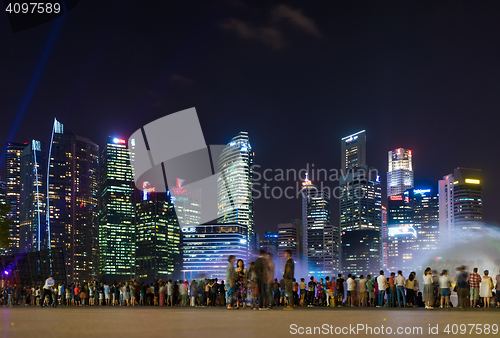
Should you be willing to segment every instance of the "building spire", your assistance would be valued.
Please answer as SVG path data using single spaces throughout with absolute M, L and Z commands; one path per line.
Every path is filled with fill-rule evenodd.
M 309 179 L 308 177 L 308 173 L 307 171 L 305 175 L 305 179 L 302 183 L 303 186 L 308 186 L 312 185 L 312 183 Z

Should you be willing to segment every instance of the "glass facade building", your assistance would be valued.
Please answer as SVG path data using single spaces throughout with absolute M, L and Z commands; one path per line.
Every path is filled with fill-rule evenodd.
M 436 190 L 428 189 L 412 189 L 409 191 L 410 199 L 413 203 L 414 217 L 413 223 L 414 227 L 417 232 L 417 245 L 416 250 L 423 251 L 432 251 L 438 249 L 439 239 L 439 197 Z
M 39 251 L 48 247 L 48 233 L 46 221 L 46 157 L 41 141 L 32 140 L 26 147 L 21 154 L 21 173 L 20 178 L 21 188 L 19 208 L 19 248 L 20 252 Z
M 298 219 L 294 219 L 287 223 L 282 223 L 278 224 L 278 264 L 275 270 L 282 274 L 284 265 L 286 261 L 285 254 L 286 250 L 291 250 L 292 254 L 292 258 L 296 259 L 299 258 L 303 258 L 302 251 L 302 220 Z
M 252 193 L 253 185 L 253 160 L 254 154 L 252 150 L 247 132 L 240 132 L 237 136 L 232 139 L 223 150 L 218 162 L 217 171 L 219 175 L 218 180 L 218 216 L 217 223 L 224 224 L 239 224 L 247 226 L 248 230 L 247 234 L 249 242 L 253 242 L 254 232 L 254 206 Z
M 99 241 L 99 272 L 101 280 L 112 282 L 116 280 L 126 280 L 131 278 L 135 270 L 134 260 L 135 256 L 135 216 L 133 199 L 134 195 L 134 185 L 130 160 L 130 154 L 124 139 L 110 137 L 102 153 L 101 160 L 100 187 Z
M 342 232 L 342 242 L 341 246 L 342 254 L 342 262 L 343 266 L 342 271 L 346 274 L 351 273 L 356 275 L 363 274 L 365 275 L 370 274 L 378 274 L 380 270 L 380 249 L 381 245 L 380 232 L 372 229 L 364 229 L 366 230 L 348 231 Z
M 63 247 L 68 282 L 88 282 L 97 278 L 98 272 L 98 231 L 99 219 L 98 215 L 99 185 L 99 146 L 88 139 L 76 135 L 57 120 L 54 121 L 49 152 L 48 171 L 48 183 L 47 218 L 50 248 Z
M 19 251 L 20 239 L 20 234 L 19 230 L 20 222 L 20 205 L 21 183 L 21 154 L 28 145 L 27 141 L 26 143 L 7 143 L 6 164 L 6 203 L 11 206 L 11 212 L 9 213 L 9 217 L 13 222 L 10 232 L 10 241 L 11 245 L 7 252 L 16 253 Z
M 136 229 L 135 250 L 135 260 L 136 278 L 143 280 L 174 278 L 174 273 L 178 273 L 181 262 L 181 240 L 180 229 L 169 192 L 156 192 L 156 188 L 146 181 L 142 183 L 143 190 L 136 189 L 135 196 Z
M 260 240 L 260 243 L 259 248 L 264 250 L 266 253 L 270 253 L 273 257 L 277 257 L 278 253 L 278 232 L 268 231 L 267 230 L 264 234 L 264 238 Z
M 308 178 L 306 173 L 306 179 L 302 183 L 302 189 L 303 225 L 304 257 L 307 263 L 309 273 L 319 276 L 331 276 L 339 264 L 338 259 L 338 229 L 334 232 L 331 222 L 330 201 L 330 197 L 328 191 L 320 191 Z
M 452 241 L 454 236 L 460 236 L 464 234 L 463 230 L 472 230 L 481 228 L 482 216 L 482 173 L 480 169 L 460 168 L 454 170 L 453 174 L 449 174 L 439 181 L 439 225 L 440 239 L 446 243 Z
M 417 232 L 414 227 L 414 214 L 413 201 L 410 200 L 409 191 L 396 195 L 389 196 L 388 201 L 387 219 L 388 227 L 388 236 L 387 240 L 388 248 L 388 261 L 387 268 L 393 271 L 401 269 L 407 272 L 413 269 L 413 259 L 416 254 Z
M 341 252 L 341 261 L 342 269 L 343 273 L 364 274 L 379 270 L 382 263 L 382 212 L 380 178 L 377 174 L 376 169 L 365 166 L 349 172 L 346 178 L 341 180 L 340 185 L 341 190 L 340 201 L 340 210 Z M 365 234 L 361 233 L 357 234 L 353 233 L 358 231 L 362 232 L 367 231 Z
M 195 279 L 204 278 L 226 280 L 226 270 L 229 255 L 235 255 L 236 259 L 242 259 L 249 270 L 248 254 L 248 241 L 247 226 L 239 224 L 205 224 L 189 227 L 183 227 L 183 259 L 182 278 Z
M 388 245 L 387 240 L 388 236 L 387 221 L 387 208 L 384 206 L 382 206 L 382 266 L 383 268 L 387 268 L 388 264 Z
M 412 162 L 412 151 L 404 148 L 399 148 L 388 152 L 388 161 L 387 184 L 387 196 L 397 195 L 402 193 L 405 191 L 414 187 L 414 180 Z
M 6 182 L 0 180 L 0 204 L 6 204 Z
M 364 167 L 366 164 L 366 134 L 364 130 L 358 132 L 351 135 L 345 137 L 341 139 L 341 166 L 342 170 L 355 169 L 355 168 Z
M 393 269 L 402 269 L 407 272 L 420 269 L 416 258 L 426 255 L 428 257 L 433 255 L 433 251 L 438 249 L 439 239 L 439 199 L 436 192 L 429 189 L 409 189 L 402 194 L 390 196 L 388 202 L 389 206 L 388 211 L 389 234 L 386 241 L 389 249 L 389 263 L 387 267 Z
M 200 224 L 201 218 L 202 191 L 198 189 L 191 189 L 189 185 L 183 187 L 184 180 L 177 178 L 176 181 L 176 186 L 170 188 L 171 194 L 171 199 L 175 207 L 175 210 L 179 223 L 188 226 Z

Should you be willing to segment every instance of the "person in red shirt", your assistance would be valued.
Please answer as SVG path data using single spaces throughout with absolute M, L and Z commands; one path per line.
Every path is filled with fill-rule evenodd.
M 477 273 L 478 269 L 479 268 L 474 268 L 472 273 L 471 273 L 469 277 L 470 289 L 470 306 L 472 307 L 476 307 L 477 300 L 479 300 L 479 287 L 481 280 L 481 276 Z
M 391 276 L 388 280 L 389 285 L 389 289 L 387 294 L 388 296 L 388 307 L 393 307 L 395 306 L 396 296 L 395 277 L 395 273 L 393 272 L 392 271 Z
M 76 285 L 74 289 L 74 302 L 75 306 L 81 306 L 80 297 L 80 289 L 79 285 Z

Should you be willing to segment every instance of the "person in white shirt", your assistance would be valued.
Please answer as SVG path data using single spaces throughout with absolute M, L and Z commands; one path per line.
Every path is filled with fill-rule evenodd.
M 384 275 L 384 271 L 382 270 L 380 270 L 380 276 L 377 277 L 377 280 L 379 292 L 378 299 L 378 303 L 377 307 L 382 307 L 384 302 L 385 291 L 387 287 L 387 279 Z
M 355 288 L 355 282 L 353 279 L 351 274 L 348 275 L 347 284 L 347 305 L 349 306 L 353 306 L 354 292 L 356 291 Z
M 450 292 L 452 279 L 448 276 L 447 270 L 443 270 L 441 275 L 439 278 L 439 284 L 441 291 L 441 295 L 440 308 L 443 308 L 443 302 L 447 308 L 449 308 L 450 298 Z
M 167 289 L 167 306 L 173 306 L 173 287 L 172 282 L 173 281 L 169 280 L 166 287 Z
M 35 291 L 35 305 L 39 305 L 40 302 L 41 304 L 40 299 L 40 289 L 38 286 Z
M 128 306 L 129 302 L 127 295 L 127 290 L 128 282 L 127 282 L 125 283 L 124 283 L 121 289 L 122 293 L 122 298 L 123 306 Z
M 367 279 L 362 275 L 360 275 L 359 288 L 360 301 L 359 306 L 367 307 L 367 291 L 366 287 Z
M 406 303 L 405 294 L 405 279 L 402 274 L 402 270 L 398 270 L 398 275 L 395 280 L 395 283 L 397 287 L 397 296 L 398 306 L 401 307 L 405 307 Z
M 433 302 L 433 279 L 431 270 L 430 266 L 425 270 L 423 279 L 424 283 L 424 287 L 423 300 L 425 303 L 425 308 L 428 309 L 432 310 L 434 308 L 431 306 Z
M 46 279 L 45 284 L 43 289 L 41 305 L 42 307 L 47 294 L 49 299 L 48 302 L 49 307 L 52 303 L 52 289 L 55 283 L 53 278 L 51 275 L 50 277 Z

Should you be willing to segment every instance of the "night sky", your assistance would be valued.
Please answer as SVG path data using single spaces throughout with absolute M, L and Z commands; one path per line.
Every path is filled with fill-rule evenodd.
M 170 113 L 192 107 L 197 110 L 207 144 L 225 144 L 242 129 L 248 131 L 259 170 L 301 168 L 314 163 L 315 168 L 340 168 L 340 138 L 363 129 L 367 131 L 367 162 L 381 172 L 383 197 L 386 193 L 387 151 L 399 147 L 412 149 L 416 188 L 437 188 L 437 181 L 458 166 L 483 169 L 484 219 L 489 222 L 500 222 L 500 209 L 496 205 L 500 183 L 497 178 L 500 165 L 498 131 L 500 102 L 500 1 L 286 1 L 160 1 L 82 1 L 65 16 L 29 30 L 12 33 L 5 15 L 0 16 L 0 107 L 1 113 L 0 142 L 24 142 L 34 138 L 48 143 L 54 117 L 76 133 L 104 146 L 109 135 L 125 138 L 141 126 Z M 302 217 L 300 199 L 260 200 L 255 201 L 255 226 L 258 231 L 276 230 L 276 223 Z M 332 224 L 338 226 L 338 201 L 332 201 Z M 296 182 L 269 183 L 285 187 Z

